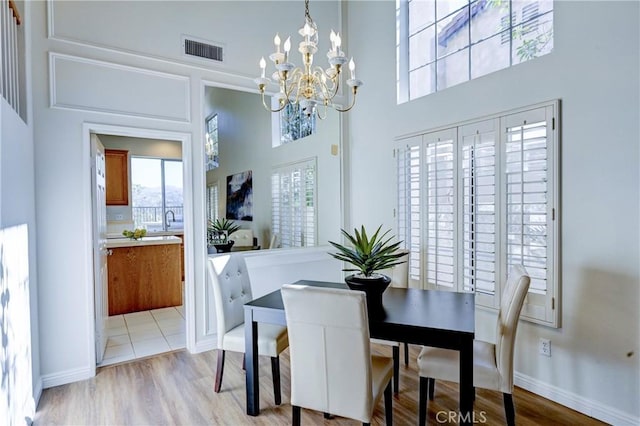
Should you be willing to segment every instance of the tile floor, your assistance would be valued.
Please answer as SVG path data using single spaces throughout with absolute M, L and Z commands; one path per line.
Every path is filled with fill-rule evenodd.
M 109 317 L 107 321 L 107 345 L 102 362 L 97 366 L 105 366 L 174 350 L 185 348 L 185 330 L 184 307 L 178 306 L 114 316 Z

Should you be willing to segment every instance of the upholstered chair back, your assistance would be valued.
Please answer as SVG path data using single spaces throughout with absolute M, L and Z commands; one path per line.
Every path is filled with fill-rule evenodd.
M 371 362 L 365 294 L 357 291 L 294 285 L 284 285 L 282 291 L 289 337 L 291 378 L 291 405 L 369 422 L 373 405 Z
M 208 258 L 208 271 L 209 279 L 213 289 L 215 304 L 217 327 L 218 347 L 223 349 L 223 340 L 226 333 L 244 322 L 244 304 L 252 300 L 252 294 L 249 276 L 244 257 L 240 254 L 225 254 Z
M 513 387 L 513 360 L 516 332 L 519 318 L 530 284 L 530 278 L 524 267 L 520 265 L 514 265 L 508 275 L 506 287 L 502 294 L 497 321 L 495 353 L 497 368 L 500 374 L 500 391 L 508 393 L 512 393 Z

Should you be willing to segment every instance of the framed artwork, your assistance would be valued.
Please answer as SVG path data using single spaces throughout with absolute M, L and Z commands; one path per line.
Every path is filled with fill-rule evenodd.
M 226 218 L 234 220 L 252 221 L 253 217 L 252 209 L 252 170 L 247 171 L 227 176 L 227 189 L 226 212 Z

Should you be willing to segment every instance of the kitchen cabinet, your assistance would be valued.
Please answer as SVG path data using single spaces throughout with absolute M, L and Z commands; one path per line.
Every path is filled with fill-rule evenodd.
M 183 282 L 184 280 L 185 275 L 184 272 L 184 235 L 182 234 L 178 234 L 175 236 L 181 239 L 180 247 L 180 251 L 181 271 L 181 276 Z
M 129 205 L 129 190 L 128 167 L 128 151 L 124 150 L 117 150 L 105 149 L 106 205 Z
M 181 263 L 180 254 L 180 238 L 169 236 L 167 237 L 146 237 L 138 241 L 122 239 L 108 240 L 107 247 L 110 252 L 108 259 L 108 298 L 109 316 L 173 306 L 183 305 L 182 294 Z

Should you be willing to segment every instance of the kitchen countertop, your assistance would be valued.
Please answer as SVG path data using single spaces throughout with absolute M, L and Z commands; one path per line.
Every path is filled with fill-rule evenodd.
M 138 240 L 123 237 L 107 239 L 106 247 L 109 248 L 134 247 L 156 245 L 179 244 L 183 241 L 178 237 L 170 235 L 166 235 L 164 236 L 146 236 Z
M 146 237 L 169 236 L 183 235 L 185 230 L 175 230 L 173 231 L 147 231 Z M 121 232 L 110 232 L 106 234 L 107 239 L 120 239 L 124 238 Z

